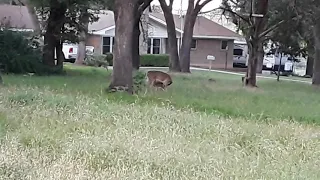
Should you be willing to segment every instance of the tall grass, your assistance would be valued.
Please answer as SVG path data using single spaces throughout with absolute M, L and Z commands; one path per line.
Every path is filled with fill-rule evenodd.
M 169 105 L 157 105 L 149 102 L 141 103 L 121 103 L 109 99 L 102 95 L 91 95 L 79 93 L 70 94 L 60 90 L 47 87 L 15 86 L 10 85 L 0 90 L 0 119 L 1 133 L 0 156 L 0 179 L 104 179 L 232 179 L 318 179 L 320 164 L 320 140 L 319 127 L 300 124 L 282 119 L 275 119 L 279 121 L 260 122 L 239 118 L 230 119 L 188 109 L 181 110 Z

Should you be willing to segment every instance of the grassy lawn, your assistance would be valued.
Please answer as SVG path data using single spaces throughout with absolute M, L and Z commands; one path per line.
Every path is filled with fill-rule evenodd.
M 119 93 L 115 94 L 105 94 L 103 90 L 109 84 L 111 72 L 101 68 L 76 67 L 68 65 L 66 76 L 37 77 L 5 75 L 6 86 L 0 88 L 0 179 L 211 179 L 317 179 L 320 175 L 320 117 L 320 91 L 306 84 L 265 79 L 259 79 L 257 90 L 249 90 L 242 87 L 240 76 L 195 71 L 189 75 L 173 74 L 173 85 L 165 92 L 150 91 L 134 96 Z M 212 77 L 216 82 L 208 81 Z

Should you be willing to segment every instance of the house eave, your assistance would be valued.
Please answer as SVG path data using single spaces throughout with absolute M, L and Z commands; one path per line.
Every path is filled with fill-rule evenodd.
M 194 35 L 193 38 L 206 39 L 220 39 L 229 40 L 233 40 L 238 39 L 238 37 L 228 36 L 208 36 Z
M 27 29 L 21 28 L 7 28 L 8 30 L 15 31 L 28 32 L 32 32 L 35 30 L 31 29 L 25 28 Z M 5 28 L 0 28 L 2 30 Z
M 167 26 L 166 22 L 150 14 L 149 17 L 155 21 L 165 26 Z M 176 31 L 180 33 L 184 33 L 183 32 L 181 29 L 177 28 L 175 28 Z

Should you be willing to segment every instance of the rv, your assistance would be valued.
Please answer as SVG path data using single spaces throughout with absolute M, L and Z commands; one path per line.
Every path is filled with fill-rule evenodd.
M 247 63 L 249 55 L 248 54 L 248 47 L 245 41 L 236 41 L 234 42 L 233 57 L 233 67 L 247 67 Z

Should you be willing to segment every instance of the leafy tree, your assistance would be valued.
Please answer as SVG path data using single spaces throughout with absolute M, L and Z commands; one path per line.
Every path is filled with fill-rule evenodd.
M 223 0 L 221 8 L 226 12 L 224 13 L 232 17 L 234 23 L 237 24 L 244 34 L 249 48 L 249 57 L 245 85 L 251 87 L 256 87 L 256 81 L 257 65 L 259 57 L 259 48 L 261 50 L 263 42 L 267 39 L 267 35 L 271 32 L 278 28 L 282 23 L 289 21 L 293 18 L 290 14 L 285 16 L 281 20 L 276 18 L 272 21 L 271 16 L 279 10 L 275 9 L 272 13 L 272 8 L 275 4 L 271 3 L 272 0 L 252 0 L 248 1 L 240 0 Z M 290 9 L 295 7 L 295 1 L 282 0 L 281 2 L 277 1 L 279 4 L 284 5 L 286 1 L 286 6 Z M 261 52 L 260 53 L 260 59 L 261 57 Z M 262 61 L 262 59 L 259 60 Z
M 33 5 L 36 9 L 37 15 L 41 16 L 41 33 L 44 37 L 43 54 L 43 61 L 46 66 L 56 69 L 55 66 L 60 71 L 63 67 L 63 63 L 65 58 L 62 49 L 63 42 L 69 41 L 70 42 L 78 42 L 78 36 L 81 31 L 82 27 L 79 22 L 80 16 L 80 11 L 89 4 L 96 4 L 100 0 L 93 0 L 89 1 L 81 0 L 28 0 L 29 3 Z M 97 19 L 91 11 L 90 13 L 89 22 L 96 21 Z M 55 51 L 57 56 L 57 65 L 54 59 Z
M 310 0 L 297 0 L 297 4 L 296 13 L 300 16 L 300 20 L 303 25 L 304 29 L 303 30 L 304 33 L 302 34 L 305 39 L 307 43 L 308 50 L 308 55 L 310 55 L 314 54 L 313 63 L 313 69 L 312 84 L 315 85 L 319 86 L 320 84 L 320 36 L 319 38 L 320 30 L 320 1 Z

